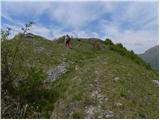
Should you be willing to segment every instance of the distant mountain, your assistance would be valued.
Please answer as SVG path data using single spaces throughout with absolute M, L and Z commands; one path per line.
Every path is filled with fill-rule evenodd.
M 157 45 L 149 49 L 142 54 L 139 55 L 145 62 L 150 64 L 153 69 L 158 70 L 159 68 L 159 45 Z

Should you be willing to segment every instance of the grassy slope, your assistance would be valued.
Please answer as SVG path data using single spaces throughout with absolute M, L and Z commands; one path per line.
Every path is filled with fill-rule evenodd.
M 51 68 L 63 62 L 64 61 L 69 63 L 69 70 L 66 74 L 62 75 L 59 79 L 53 83 L 51 90 L 50 90 L 52 94 L 49 99 L 42 103 L 40 103 L 40 112 L 44 118 L 52 116 L 58 118 L 83 118 L 87 115 L 84 111 L 85 107 L 90 105 L 94 106 L 99 103 L 95 101 L 91 98 L 91 94 L 93 89 L 95 79 L 99 81 L 99 87 L 103 95 L 109 99 L 101 105 L 103 111 L 111 110 L 114 114 L 114 118 L 158 118 L 158 86 L 151 81 L 154 79 L 159 79 L 153 71 L 148 70 L 142 66 L 141 66 L 124 56 L 119 55 L 119 54 L 108 49 L 102 42 L 97 42 L 101 45 L 102 49 L 100 50 L 93 49 L 91 43 L 93 42 L 84 40 L 80 41 L 72 41 L 73 49 L 68 49 L 64 48 L 63 43 L 59 43 L 47 40 L 43 40 L 43 38 L 36 36 L 32 39 L 23 40 L 20 48 L 23 56 L 25 65 L 31 64 L 36 66 L 40 66 L 46 71 Z M 19 39 L 10 42 L 10 47 L 14 47 Z M 122 103 L 122 106 L 120 107 L 115 106 L 116 101 Z M 121 78 L 117 81 L 113 81 L 114 77 L 118 77 Z M 20 74 L 21 69 L 16 71 Z M 97 118 L 98 114 L 93 117 Z M 77 69 L 74 68 L 77 67 Z
M 90 105 L 90 104 L 94 106 L 96 103 L 92 101 L 91 94 L 92 89 L 90 86 L 97 78 L 98 74 L 97 76 L 94 71 L 98 71 L 100 84 L 101 89 L 104 96 L 107 96 L 108 101 L 102 105 L 104 110 L 112 110 L 115 114 L 114 118 L 153 118 L 158 117 L 158 87 L 151 80 L 157 77 L 152 72 L 147 70 L 124 57 L 121 56 L 116 53 L 110 51 L 106 51 L 102 54 L 97 53 L 97 57 L 85 60 L 79 65 L 80 69 L 76 71 L 74 70 L 69 74 L 60 80 L 69 82 L 68 86 L 68 90 L 64 93 L 64 97 L 61 99 L 56 108 L 56 113 L 58 110 L 58 115 L 55 117 L 62 118 L 75 117 L 68 114 L 74 111 L 81 118 L 85 118 L 85 114 L 84 110 L 85 106 Z M 123 104 L 123 108 L 116 107 L 114 103 L 119 102 Z M 113 79 L 114 75 L 120 77 L 120 80 L 115 82 Z M 97 118 L 98 115 L 94 117 Z

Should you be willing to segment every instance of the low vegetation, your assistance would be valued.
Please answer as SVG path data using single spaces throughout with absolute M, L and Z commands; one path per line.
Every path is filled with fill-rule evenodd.
M 158 75 L 140 58 L 132 51 L 128 51 L 122 44 L 114 44 L 111 40 L 107 39 L 103 41 L 93 38 L 89 39 L 81 38 L 73 38 L 71 43 L 73 47 L 71 50 L 64 47 L 64 36 L 54 41 L 48 40 L 38 35 L 27 36 L 32 25 L 32 21 L 24 26 L 22 33 L 17 35 L 11 40 L 8 37 L 12 29 L 2 30 L 2 98 L 2 118 L 77 118 L 108 118 L 106 117 L 115 118 L 158 118 L 158 85 L 152 82 L 152 80 L 158 79 Z M 68 63 L 67 72 L 61 75 L 56 81 L 48 83 L 45 82 L 48 76 L 47 71 L 62 63 Z M 97 95 L 100 96 L 97 100 Z
M 131 59 L 138 64 L 142 65 L 142 66 L 146 67 L 146 68 L 151 70 L 151 66 L 143 61 L 142 58 L 141 58 L 137 55 L 131 50 L 132 51 L 128 51 L 121 43 L 117 43 L 117 44 L 112 43 L 112 41 L 108 39 L 106 39 L 105 44 L 109 45 L 109 49 L 113 51 L 118 52 L 118 53 Z

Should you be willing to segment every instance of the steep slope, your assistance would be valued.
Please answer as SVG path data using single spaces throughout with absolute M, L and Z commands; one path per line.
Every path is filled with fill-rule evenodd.
M 62 98 L 55 103 L 55 108 L 53 111 L 51 118 L 153 118 L 158 115 L 158 111 L 156 112 L 155 108 L 158 110 L 158 97 L 156 101 L 155 96 L 159 95 L 158 94 L 158 86 L 151 81 L 155 77 L 152 72 L 145 69 L 145 68 L 141 67 L 130 60 L 119 55 L 119 54 L 109 51 L 105 53 L 98 56 L 94 58 L 88 59 L 84 61 L 80 65 L 76 64 L 77 68 L 67 75 L 61 78 L 60 80 L 68 82 L 68 87 L 64 94 Z
M 158 45 L 156 46 L 155 46 L 151 48 L 146 51 L 145 52 L 145 53 L 139 55 L 143 60 L 150 64 L 153 69 L 158 70 L 159 68 L 159 45 Z
M 15 57 L 13 71 L 10 72 L 15 76 L 13 80 L 13 89 L 8 90 L 7 96 L 6 93 L 6 88 L 2 87 L 2 118 L 158 118 L 158 85 L 152 81 L 158 79 L 157 74 L 146 66 L 140 59 L 133 55 L 126 55 L 122 52 L 126 50 L 120 48 L 115 45 L 108 45 L 104 42 L 97 39 L 82 39 L 78 40 L 76 39 L 72 40 L 72 49 L 65 48 L 62 39 L 55 41 L 50 41 L 39 36 L 35 36 L 31 38 L 27 38 L 23 36 L 17 36 L 12 40 L 8 41 L 6 46 L 3 42 L 2 45 L 2 49 L 10 49 L 10 54 L 9 61 L 11 64 Z M 2 71 L 4 73 L 5 67 L 3 64 L 3 57 L 4 53 L 2 50 Z M 19 44 L 17 56 L 13 57 L 18 43 Z M 2 83 L 4 83 L 6 79 L 6 73 L 2 77 Z M 95 49 L 92 44 L 97 44 Z M 42 78 L 42 82 L 38 81 Z M 21 107 L 16 107 L 20 104 Z M 14 92 L 8 92 L 13 90 Z

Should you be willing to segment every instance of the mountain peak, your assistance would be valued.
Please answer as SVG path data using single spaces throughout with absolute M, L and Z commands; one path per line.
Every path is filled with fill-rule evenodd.
M 141 58 L 145 61 L 147 62 L 145 63 L 149 63 L 153 69 L 157 70 L 158 72 L 159 66 L 159 45 L 157 45 L 145 51 L 145 53 L 141 54 L 140 55 Z

